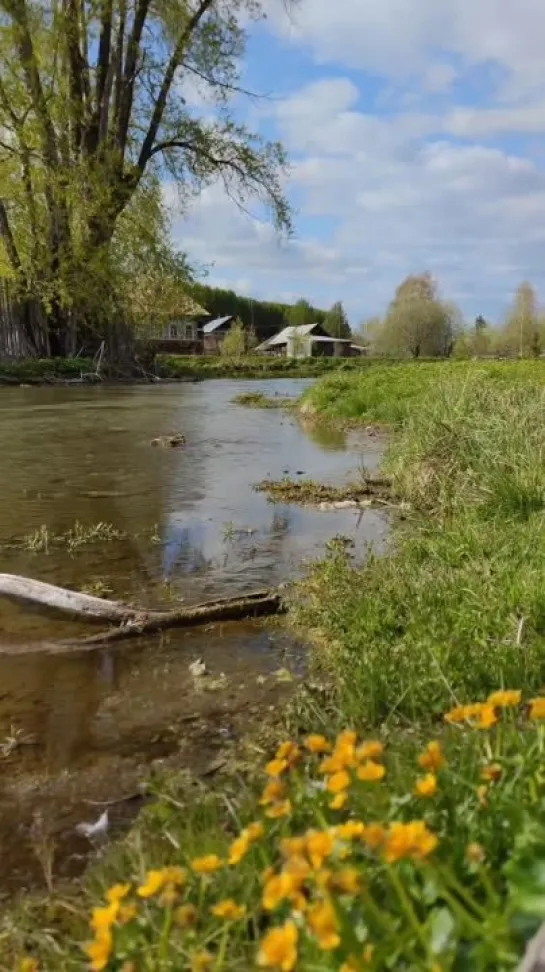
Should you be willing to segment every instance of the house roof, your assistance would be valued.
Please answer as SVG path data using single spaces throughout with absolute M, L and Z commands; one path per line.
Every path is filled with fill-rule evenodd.
M 347 343 L 351 344 L 351 339 L 346 339 L 340 338 L 329 335 L 327 336 L 311 336 L 311 340 L 314 342 L 326 342 L 343 343 Z
M 206 323 L 203 328 L 203 333 L 208 334 L 212 333 L 220 327 L 233 319 L 233 315 L 228 315 L 223 317 L 217 318 L 213 320 Z
M 312 333 L 313 329 L 320 325 L 316 322 L 312 324 L 296 326 L 288 326 L 269 339 L 258 346 L 257 350 L 261 350 L 266 348 L 284 344 L 297 333 L 298 336 L 307 336 Z

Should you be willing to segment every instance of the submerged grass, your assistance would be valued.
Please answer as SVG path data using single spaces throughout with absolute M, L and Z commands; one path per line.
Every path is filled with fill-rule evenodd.
M 544 895 L 545 665 L 545 366 L 540 362 L 379 367 L 352 376 L 330 376 L 305 395 L 304 407 L 334 420 L 388 423 L 393 432 L 385 467 L 396 493 L 413 511 L 397 532 L 395 548 L 388 557 L 372 556 L 361 569 L 351 566 L 344 543 L 332 543 L 327 556 L 292 593 L 292 618 L 315 633 L 314 665 L 326 677 L 322 694 L 315 673 L 309 704 L 297 700 L 297 726 L 311 732 L 308 740 L 284 743 L 265 767 L 265 777 L 230 783 L 214 797 L 197 792 L 186 782 L 170 781 L 158 802 L 144 812 L 133 831 L 88 879 L 88 903 L 96 908 L 87 927 L 87 906 L 79 900 L 60 922 L 25 913 L 0 935 L 11 961 L 38 958 L 42 969 L 135 970 L 248 970 L 252 968 L 312 972 L 515 970 L 527 943 L 545 915 Z
M 381 478 L 366 479 L 362 477 L 360 482 L 337 485 L 329 485 L 306 479 L 295 480 L 286 477 L 280 480 L 265 479 L 255 485 L 254 490 L 266 493 L 270 502 L 279 503 L 297 503 L 303 505 L 314 505 L 322 503 L 337 503 L 350 502 L 356 504 L 367 505 L 371 499 L 389 500 L 391 496 L 391 481 Z
M 294 407 L 296 400 L 292 398 L 283 398 L 279 396 L 271 397 L 259 392 L 250 392 L 240 394 L 233 399 L 233 403 L 247 408 L 268 409 L 284 409 Z

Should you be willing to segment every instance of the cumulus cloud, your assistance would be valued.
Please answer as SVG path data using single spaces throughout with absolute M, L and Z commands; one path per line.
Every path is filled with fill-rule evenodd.
M 499 312 L 522 277 L 531 277 L 539 286 L 545 261 L 545 172 L 541 154 L 516 138 L 541 135 L 545 127 L 545 82 L 543 78 L 541 42 L 545 26 L 545 4 L 537 0 L 377 0 L 301 0 L 287 18 L 282 0 L 268 0 L 272 76 L 275 63 L 274 37 L 313 61 L 312 82 L 303 77 L 289 96 L 262 106 L 258 119 L 269 131 L 272 124 L 294 160 L 288 189 L 297 205 L 297 239 L 280 242 L 269 226 L 246 218 L 216 185 L 207 189 L 186 219 L 175 222 L 178 242 L 197 261 L 211 266 L 210 281 L 235 284 L 255 296 L 283 300 L 305 296 L 322 306 L 344 298 L 353 323 L 384 308 L 398 282 L 407 273 L 428 269 L 437 274 L 446 297 L 460 301 L 468 314 Z M 188 89 L 188 98 L 198 100 L 199 93 Z M 469 79 L 479 87 L 463 89 Z M 322 77 L 316 80 L 316 66 L 322 67 Z

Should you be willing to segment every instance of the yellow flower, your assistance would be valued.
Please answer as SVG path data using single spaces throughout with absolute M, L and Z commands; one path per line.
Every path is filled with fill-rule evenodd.
M 434 851 L 438 843 L 438 839 L 436 835 L 429 831 L 424 821 L 413 821 L 408 823 L 393 822 L 390 826 L 386 836 L 384 851 L 385 860 L 390 864 L 405 858 L 418 860 L 427 856 Z
M 358 779 L 367 782 L 373 782 L 380 781 L 385 775 L 385 767 L 373 761 L 369 760 L 359 767 L 357 771 L 357 775 Z
M 300 758 L 300 751 L 298 746 L 294 742 L 288 741 L 281 744 L 277 750 L 275 758 L 282 761 L 285 760 L 290 767 L 294 767 Z
M 501 777 L 503 771 L 501 765 L 497 763 L 492 763 L 484 766 L 481 770 L 481 779 L 482 779 L 488 782 L 497 782 Z
M 85 946 L 85 952 L 90 961 L 90 969 L 94 972 L 102 972 L 108 964 L 113 945 L 111 933 L 108 931 L 99 933 L 94 941 Z
M 130 882 L 125 884 L 115 884 L 106 891 L 105 898 L 109 903 L 120 901 L 128 895 L 131 887 Z
M 238 905 L 231 899 L 226 899 L 211 907 L 211 913 L 216 917 L 228 920 L 240 920 L 246 913 L 246 906 Z
M 346 791 L 338 792 L 329 803 L 329 807 L 333 810 L 339 810 L 343 808 L 347 801 L 348 795 Z
M 455 724 L 470 720 L 480 716 L 484 703 L 473 703 L 468 705 L 460 705 L 455 707 L 445 714 L 444 719 L 449 723 Z
M 484 785 L 479 785 L 476 790 L 478 800 L 480 807 L 487 807 L 488 803 L 488 786 Z
M 347 821 L 346 823 L 339 825 L 336 829 L 336 835 L 342 840 L 350 840 L 362 837 L 365 831 L 365 825 L 360 821 Z
M 432 772 L 426 775 L 417 779 L 415 787 L 415 795 L 425 798 L 433 797 L 437 791 L 437 778 Z
M 292 972 L 297 962 L 297 953 L 298 931 L 293 921 L 287 921 L 284 925 L 270 930 L 262 940 L 257 959 L 258 966 L 264 968 L 275 968 L 283 972 Z
M 497 715 L 495 707 L 490 704 L 484 704 L 481 709 L 478 720 L 475 724 L 476 728 L 487 729 L 494 725 L 497 721 Z
M 375 948 L 373 944 L 368 943 L 363 950 L 363 960 L 365 964 L 371 963 L 374 952 L 374 948 Z
M 362 836 L 364 842 L 371 850 L 375 850 L 381 847 L 385 841 L 387 833 L 385 828 L 382 824 L 374 823 L 369 825 L 365 826 L 364 832 Z
M 179 866 L 171 866 L 163 868 L 164 877 L 166 882 L 174 885 L 180 887 L 185 884 L 187 877 L 187 873 L 185 869 Z
M 350 776 L 345 770 L 341 770 L 330 777 L 327 783 L 327 790 L 332 793 L 336 794 L 347 789 L 350 784 Z
M 515 707 L 519 705 L 521 701 L 522 692 L 519 690 L 501 690 L 491 693 L 488 697 L 487 702 L 492 705 L 500 708 Z
M 159 870 L 151 870 L 147 872 L 146 879 L 144 883 L 137 888 L 137 895 L 143 898 L 148 898 L 155 895 L 161 890 L 162 890 L 166 882 L 165 873 L 165 869 Z
M 304 741 L 304 745 L 309 752 L 316 754 L 323 754 L 329 752 L 331 748 L 331 745 L 323 735 L 315 734 L 310 734 Z
M 427 745 L 425 749 L 418 758 L 418 763 L 421 768 L 433 772 L 435 772 L 445 765 L 445 760 L 440 742 L 434 741 L 430 741 Z
M 287 816 L 292 812 L 292 805 L 290 800 L 286 799 L 270 806 L 265 812 L 266 816 L 271 819 L 278 819 L 282 817 Z
M 198 874 L 210 874 L 222 868 L 224 862 L 215 854 L 210 854 L 196 858 L 191 861 L 191 867 L 194 872 Z
M 281 780 L 272 779 L 267 784 L 259 801 L 261 805 L 267 805 L 283 798 L 286 792 L 286 786 Z
M 355 868 L 346 868 L 333 875 L 332 880 L 332 887 L 345 894 L 354 895 L 358 893 L 361 889 L 361 881 L 359 873 Z
M 38 964 L 37 960 L 29 956 L 27 956 L 22 958 L 19 964 L 18 968 L 18 972 L 38 972 Z
M 273 875 L 266 883 L 263 890 L 262 901 L 263 908 L 267 911 L 274 911 L 283 901 L 288 900 L 296 887 L 295 877 L 284 871 L 277 875 Z
M 538 720 L 545 719 L 545 697 L 537 697 L 529 701 L 530 703 L 529 718 L 533 720 Z
M 327 951 L 337 948 L 340 943 L 340 937 L 338 931 L 338 925 L 335 911 L 330 902 L 325 900 L 316 903 L 307 911 L 307 923 L 310 930 L 315 937 L 320 948 Z
M 90 922 L 90 926 L 97 935 L 101 934 L 109 931 L 112 925 L 116 920 L 119 912 L 120 906 L 119 901 L 114 901 L 106 907 L 93 908 L 92 915 Z
M 306 841 L 305 837 L 288 837 L 281 839 L 279 847 L 280 847 L 280 851 L 283 857 L 290 857 L 296 855 L 301 855 L 304 853 L 306 846 Z
M 312 866 L 315 870 L 321 868 L 325 860 L 332 854 L 334 847 L 334 838 L 332 833 L 325 831 L 308 831 L 306 837 L 306 851 Z
M 213 959 L 213 955 L 206 950 L 202 950 L 191 955 L 191 972 L 207 972 L 212 967 Z
M 363 742 L 357 749 L 356 754 L 357 759 L 361 761 L 372 760 L 377 760 L 382 757 L 384 750 L 384 745 L 379 741 L 373 740 Z
M 196 907 L 191 904 L 186 904 L 180 906 L 176 911 L 174 917 L 177 924 L 184 928 L 192 927 L 196 924 L 198 915 Z
M 228 862 L 231 865 L 237 865 L 244 857 L 250 849 L 251 843 L 247 836 L 241 835 L 232 842 L 229 849 Z
M 281 775 L 288 767 L 288 763 L 286 759 L 281 759 L 275 758 L 265 765 L 265 773 L 269 776 L 273 777 L 277 777 Z
M 474 842 L 467 845 L 465 852 L 466 860 L 471 863 L 483 863 L 486 856 L 483 846 L 478 843 Z
M 137 909 L 135 905 L 130 903 L 128 904 L 121 904 L 120 907 L 118 917 L 118 921 L 120 925 L 126 924 L 132 920 L 137 914 Z
M 262 837 L 264 833 L 264 829 L 263 824 L 259 821 L 249 823 L 242 833 L 242 835 L 246 837 L 253 842 L 257 840 Z

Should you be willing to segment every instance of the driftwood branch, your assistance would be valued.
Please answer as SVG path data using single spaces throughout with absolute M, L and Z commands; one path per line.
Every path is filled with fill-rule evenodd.
M 171 611 L 149 611 L 115 601 L 106 600 L 16 575 L 0 574 L 0 597 L 30 603 L 91 621 L 98 620 L 116 623 L 117 627 L 81 638 L 64 640 L 54 643 L 40 643 L 16 648 L 18 652 L 87 650 L 129 638 L 153 633 L 170 628 L 189 627 L 218 622 L 277 614 L 283 609 L 281 594 L 276 590 L 261 590 L 248 595 L 221 599 Z M 15 648 L 0 644 L 0 652 L 12 652 Z
M 529 943 L 525 954 L 520 965 L 519 965 L 516 972 L 545 972 L 545 923 L 541 925 L 535 936 Z

